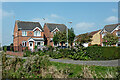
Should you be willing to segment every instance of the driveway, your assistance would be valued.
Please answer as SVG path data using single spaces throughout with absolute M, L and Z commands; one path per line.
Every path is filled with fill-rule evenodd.
M 87 61 L 77 60 L 73 60 L 59 59 L 54 59 L 50 58 L 50 61 L 55 62 L 67 63 L 71 64 L 75 64 L 86 65 L 90 65 L 103 66 L 120 66 L 120 64 L 118 64 L 120 61 L 120 59 L 116 60 L 112 60 L 100 61 Z M 12 58 L 16 56 L 11 56 L 7 55 L 6 57 L 9 57 Z M 26 57 L 20 57 L 18 58 L 27 59 L 27 57 Z

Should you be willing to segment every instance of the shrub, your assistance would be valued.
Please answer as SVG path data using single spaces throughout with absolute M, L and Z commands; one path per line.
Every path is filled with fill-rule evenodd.
M 120 48 L 120 47 L 101 47 L 95 46 L 91 46 L 87 48 L 87 53 L 92 59 L 93 60 L 108 60 L 115 59 L 119 59 L 120 55 L 119 57 L 120 50 L 119 52 Z
M 6 53 L 7 50 L 7 46 L 4 46 L 3 49 Z
M 33 53 L 31 51 L 27 50 L 25 52 L 24 50 L 24 55 L 22 56 L 27 57 L 29 56 Z
M 42 78 L 42 72 L 43 74 L 42 70 L 44 70 L 44 71 L 48 69 L 48 68 L 51 64 L 47 56 L 42 57 L 38 55 L 33 55 L 35 56 L 31 56 L 25 60 L 21 60 L 20 58 L 14 58 L 6 60 L 5 64 L 2 65 L 4 66 L 3 73 L 3 78 Z

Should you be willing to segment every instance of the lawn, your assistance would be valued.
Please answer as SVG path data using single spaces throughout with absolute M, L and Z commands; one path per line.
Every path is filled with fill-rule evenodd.
M 90 77 L 97 78 L 115 78 L 118 74 L 117 70 L 118 71 L 117 69 L 119 68 L 115 67 L 111 67 L 97 66 L 89 66 L 83 65 L 73 64 L 69 64 L 56 62 L 52 62 L 53 67 L 54 66 L 56 66 L 57 69 L 60 69 L 69 68 L 71 73 L 70 73 L 68 77 L 70 78 L 73 77 L 71 78 L 78 77 L 83 77 L 92 78 Z

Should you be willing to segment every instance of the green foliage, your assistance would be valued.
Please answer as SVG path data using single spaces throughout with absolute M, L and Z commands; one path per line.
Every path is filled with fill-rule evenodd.
M 81 79 L 85 78 L 102 78 L 103 75 L 103 78 L 116 78 L 116 76 L 119 80 L 118 75 L 119 77 L 118 70 L 120 68 L 115 67 L 111 67 L 97 66 L 88 66 L 84 65 L 70 64 L 56 62 L 52 62 L 52 65 L 57 67 L 57 69 L 64 69 L 62 70 L 66 69 L 68 69 L 64 71 L 67 72 L 68 76 L 68 78 L 80 78 L 78 79 L 83 78 Z M 87 77 L 85 76 L 90 75 L 92 76 L 90 77 L 89 76 Z M 110 77 L 109 75 L 110 73 Z
M 13 43 L 11 43 L 10 46 L 10 51 L 14 51 Z
M 118 42 L 118 37 L 112 34 L 108 33 L 104 36 L 103 41 L 103 43 L 106 45 L 111 45 L 109 46 L 114 45 Z
M 73 50 L 69 52 L 72 52 L 69 54 L 69 58 L 76 60 L 89 60 L 90 59 L 88 55 L 86 53 L 86 48 L 82 47 L 79 47 L 75 49 L 71 49 Z
M 24 50 L 24 55 L 22 56 L 27 57 L 28 57 L 33 54 L 32 53 L 30 50 L 26 50 L 25 52 Z
M 59 41 L 63 46 L 63 43 L 67 42 L 67 38 L 66 31 L 62 31 L 64 32 L 60 32 L 59 35 Z
M 3 78 L 42 78 L 42 71 L 43 69 L 46 70 L 49 68 L 47 67 L 51 65 L 50 61 L 49 61 L 47 56 L 41 57 L 38 55 L 34 55 L 36 56 L 31 56 L 25 60 L 20 60 L 22 59 L 15 57 L 17 58 L 7 59 L 3 65 L 4 66 L 3 71 Z
M 82 34 L 77 36 L 76 38 L 77 38 L 76 42 L 81 44 L 91 42 L 93 40 L 91 38 L 93 37 L 89 34 L 87 32 L 86 34 Z
M 66 31 L 62 31 L 64 32 L 56 32 L 56 33 L 53 38 L 53 42 L 56 44 L 59 43 L 63 44 L 63 43 L 67 42 L 67 38 Z
M 53 40 L 54 44 L 58 44 L 59 42 L 59 37 L 60 39 L 59 34 L 61 32 L 56 32 L 56 34 L 54 34 Z
M 3 49 L 6 53 L 7 50 L 7 46 L 4 46 Z
M 35 51 L 37 51 L 37 46 L 34 47 Z
M 68 58 L 76 60 L 87 60 L 91 59 L 87 56 L 86 52 L 86 48 L 80 47 L 76 48 L 72 48 L 60 49 L 59 48 L 53 51 L 49 51 L 48 54 L 49 56 L 55 59 L 62 58 Z
M 72 47 L 72 44 L 74 41 L 75 36 L 73 28 L 69 29 L 68 30 L 68 42 Z
M 92 60 L 106 60 L 119 59 L 120 57 L 119 53 L 120 53 L 119 49 L 120 51 L 120 47 L 105 47 L 95 46 L 91 46 L 87 48 L 87 53 L 90 57 Z

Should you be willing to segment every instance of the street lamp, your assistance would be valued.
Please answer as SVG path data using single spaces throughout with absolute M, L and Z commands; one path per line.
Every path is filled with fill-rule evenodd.
M 69 44 L 68 43 L 68 27 L 67 30 L 67 49 Z M 71 26 L 72 22 L 73 21 L 71 21 L 67 23 L 69 23 Z

